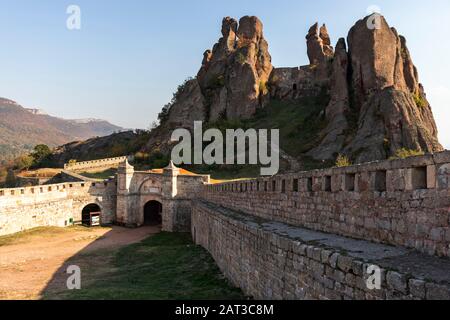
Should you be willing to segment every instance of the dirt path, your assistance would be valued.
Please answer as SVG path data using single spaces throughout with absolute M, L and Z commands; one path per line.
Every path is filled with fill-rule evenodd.
M 47 231 L 33 235 L 14 243 L 0 247 L 0 299 L 40 299 L 42 292 L 54 278 L 66 261 L 78 255 L 94 253 L 101 250 L 110 250 L 141 241 L 150 235 L 160 232 L 159 228 L 153 227 L 145 227 L 137 229 L 128 229 L 117 227 L 103 228 L 87 229 L 79 228 L 55 232 Z

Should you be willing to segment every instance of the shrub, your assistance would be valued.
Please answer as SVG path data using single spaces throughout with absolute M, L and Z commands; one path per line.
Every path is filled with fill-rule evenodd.
M 188 85 L 193 79 L 194 78 L 187 78 L 182 84 L 178 86 L 177 90 L 173 95 L 172 99 L 169 103 L 164 106 L 161 112 L 158 116 L 158 119 L 161 123 L 167 120 L 170 110 L 174 104 L 178 101 L 181 95 L 186 89 Z
M 48 166 L 50 162 L 50 158 L 52 154 L 52 151 L 47 145 L 41 144 L 34 147 L 31 157 L 35 160 L 33 162 L 33 166 L 38 167 L 43 167 Z
M 236 57 L 238 62 L 242 65 L 244 65 L 247 61 L 246 57 L 245 56 L 245 55 L 240 52 L 239 52 Z
M 33 165 L 34 159 L 32 156 L 28 155 L 22 155 L 15 160 L 15 165 L 14 167 L 19 170 L 27 170 Z
M 423 151 L 407 149 L 408 148 L 401 148 L 396 151 L 394 156 L 390 158 L 391 160 L 398 159 L 405 159 L 411 157 L 424 155 L 424 153 Z
M 423 96 L 419 93 L 415 93 L 413 97 L 416 104 L 419 108 L 425 108 L 427 106 L 427 102 Z
M 350 160 L 347 156 L 340 154 L 339 154 L 336 160 L 335 166 L 338 167 L 347 167 L 352 165 L 351 161 Z

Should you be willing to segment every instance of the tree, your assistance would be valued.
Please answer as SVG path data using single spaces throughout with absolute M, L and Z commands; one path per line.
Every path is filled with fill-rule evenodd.
M 18 157 L 15 161 L 15 167 L 19 170 L 27 170 L 32 166 L 34 162 L 34 158 L 30 155 L 25 155 Z
M 34 165 L 39 166 L 46 162 L 44 161 L 47 160 L 52 153 L 51 149 L 46 145 L 42 144 L 35 146 L 33 153 L 30 155 L 33 157 L 34 161 Z
M 6 177 L 8 172 L 6 168 L 2 167 L 0 167 L 0 182 L 3 182 Z
M 17 186 L 17 182 L 15 174 L 13 170 L 11 169 L 9 169 L 6 178 L 5 184 L 7 188 L 15 188 Z

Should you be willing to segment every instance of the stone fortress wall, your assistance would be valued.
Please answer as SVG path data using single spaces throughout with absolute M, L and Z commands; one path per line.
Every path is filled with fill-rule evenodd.
M 212 184 L 209 176 L 191 175 L 172 165 L 157 171 L 137 171 L 125 161 L 119 166 L 116 178 L 103 181 L 78 181 L 42 186 L 0 190 L 0 236 L 42 226 L 65 226 L 80 220 L 83 207 L 93 203 L 101 206 L 101 224 L 115 223 L 131 227 L 138 227 L 144 223 L 144 205 L 150 201 L 159 201 L 162 205 L 163 230 L 174 232 L 191 231 L 194 241 L 209 251 L 225 275 L 248 295 L 263 299 L 450 299 L 450 151 L 407 159 L 377 162 L 348 167 L 294 173 L 259 179 Z M 379 266 L 382 277 L 381 290 L 368 290 L 365 271 L 372 266 Z
M 205 187 L 201 198 L 206 201 L 266 219 L 324 232 L 382 243 L 413 248 L 432 255 L 450 257 L 450 151 L 436 154 L 400 160 L 376 162 L 356 166 L 282 175 L 270 178 L 211 185 Z
M 392 161 L 378 162 L 349 167 L 288 174 L 267 178 L 204 186 L 202 195 L 193 203 L 191 231 L 195 242 L 209 251 L 226 277 L 247 294 L 260 299 L 450 299 L 450 151 L 437 154 Z M 371 290 L 367 284 L 367 269 L 374 266 L 380 268 L 381 286 L 379 290 Z
M 196 201 L 194 205 L 192 219 L 192 232 L 195 242 L 208 250 L 226 277 L 236 286 L 241 288 L 245 294 L 258 299 L 279 299 L 362 300 L 404 300 L 433 300 L 450 300 L 450 264 L 448 259 L 441 259 L 402 248 L 390 246 L 313 231 L 248 215 L 203 201 Z M 379 288 L 368 286 L 374 284 L 368 277 L 373 268 L 378 268 L 380 277 Z
M 64 169 L 67 170 L 77 172 L 83 171 L 86 172 L 94 171 L 105 170 L 112 168 L 117 168 L 120 164 L 129 159 L 126 155 L 122 157 L 110 158 L 88 161 L 72 163 L 68 163 L 64 165 Z
M 114 177 L 107 180 L 101 180 L 86 178 L 72 171 L 63 170 L 61 174 L 64 183 L 9 189 L 0 189 L 0 236 L 6 235 L 38 227 L 53 226 L 65 227 L 81 221 L 83 208 L 91 204 L 97 204 L 101 210 L 101 225 L 117 224 L 132 227 L 138 227 L 144 224 L 145 206 L 149 201 L 156 201 L 162 204 L 163 229 L 167 231 L 176 231 L 189 232 L 191 223 L 191 215 L 192 199 L 198 195 L 202 187 L 210 181 L 209 175 L 194 175 L 183 171 L 173 165 L 162 170 L 150 171 L 136 171 L 127 161 L 127 156 L 110 161 L 93 161 L 97 163 L 107 163 L 109 169 L 117 159 L 124 159 L 118 168 L 118 174 Z
M 38 227 L 51 226 L 65 227 L 70 225 L 74 222 L 81 221 L 82 209 L 89 204 L 96 204 L 102 209 L 102 224 L 112 224 L 115 216 L 116 196 L 116 182 L 112 180 L 99 183 L 87 182 L 78 182 L 12 189 L 0 189 L 0 236 L 14 233 Z

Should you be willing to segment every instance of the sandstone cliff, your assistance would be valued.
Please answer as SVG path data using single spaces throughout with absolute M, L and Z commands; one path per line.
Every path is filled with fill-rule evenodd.
M 360 21 L 350 30 L 347 41 L 349 48 L 346 52 L 344 40 L 340 39 L 334 58 L 331 76 L 332 81 L 331 90 L 332 99 L 327 109 L 328 126 L 322 143 L 308 154 L 318 159 L 328 159 L 339 153 L 345 153 L 354 158 L 356 162 L 362 162 L 383 159 L 392 155 L 400 148 L 430 152 L 434 152 L 443 150 L 437 139 L 437 129 L 430 106 L 426 98 L 423 87 L 419 83 L 418 74 L 407 48 L 405 38 L 401 37 L 394 28 L 390 28 L 383 16 L 376 16 L 379 21 L 377 28 L 369 28 L 368 17 Z
M 299 141 L 305 146 L 304 154 L 318 160 L 334 160 L 338 154 L 346 154 L 355 162 L 361 162 L 385 159 L 391 156 L 400 148 L 429 152 L 443 150 L 437 139 L 437 130 L 431 109 L 406 45 L 406 40 L 380 16 L 376 28 L 371 28 L 368 22 L 373 16 L 358 21 L 348 34 L 347 41 L 343 38 L 339 39 L 334 50 L 326 25 L 319 27 L 318 22 L 311 27 L 306 36 L 309 65 L 291 68 L 273 68 L 267 42 L 263 34 L 263 26 L 259 18 L 246 16 L 238 21 L 229 17 L 222 19 L 222 36 L 212 49 L 205 52 L 201 67 L 196 78 L 185 83 L 165 111 L 160 127 L 154 131 L 146 149 L 170 152 L 170 135 L 173 129 L 181 127 L 191 129 L 195 120 L 214 122 L 221 119 L 236 120 L 251 120 L 258 111 L 274 101 L 290 103 L 301 103 L 306 98 L 316 98 L 322 94 L 329 97 L 325 105 L 310 107 L 318 109 L 307 116 L 315 115 L 315 119 L 307 118 L 312 123 L 325 123 L 317 127 L 310 141 Z M 301 127 L 280 136 L 311 136 L 313 134 L 301 135 Z
M 259 18 L 246 16 L 238 22 L 230 17 L 224 18 L 222 26 L 222 37 L 214 47 L 212 51 L 206 50 L 201 68 L 197 76 L 202 92 L 206 99 L 206 108 L 209 120 L 214 121 L 225 116 L 229 119 L 244 119 L 252 117 L 263 104 L 263 99 L 268 93 L 266 85 L 273 68 L 271 62 L 271 57 L 268 51 L 268 44 L 263 35 L 263 26 Z

